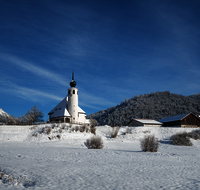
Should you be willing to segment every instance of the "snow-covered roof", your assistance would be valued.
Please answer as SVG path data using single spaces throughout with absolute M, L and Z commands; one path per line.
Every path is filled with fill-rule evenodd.
M 164 122 L 178 121 L 181 120 L 185 117 L 191 113 L 186 113 L 188 114 L 185 114 L 173 116 L 162 118 L 159 122 L 165 123 Z
M 144 124 L 151 124 L 162 125 L 162 123 L 154 120 L 148 119 L 134 119 L 137 121 Z
M 67 97 L 65 97 L 58 105 L 51 110 L 48 114 L 52 114 L 51 117 L 63 117 L 61 116 L 71 117 L 71 116 L 67 109 L 68 108 L 68 104 Z M 78 105 L 78 112 L 81 113 L 86 113 L 81 109 Z
M 78 105 L 78 112 L 81 113 L 86 113 L 81 109 Z

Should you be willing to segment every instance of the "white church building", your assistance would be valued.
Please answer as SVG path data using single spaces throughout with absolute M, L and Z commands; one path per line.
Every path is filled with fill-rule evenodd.
M 74 73 L 72 73 L 72 81 L 70 82 L 70 86 L 71 86 L 68 90 L 68 95 L 55 107 L 48 113 L 50 122 L 58 122 L 71 123 L 84 124 L 86 121 L 86 114 L 78 105 L 78 89 L 74 87 L 76 87 L 76 83 L 74 79 Z

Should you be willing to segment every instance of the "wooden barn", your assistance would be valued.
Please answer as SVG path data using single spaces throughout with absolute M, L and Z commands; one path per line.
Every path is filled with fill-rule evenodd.
M 163 124 L 162 123 L 154 120 L 146 119 L 132 119 L 126 126 L 132 127 L 133 125 L 133 127 L 136 126 L 140 126 L 155 127 L 159 127 Z
M 160 120 L 159 122 L 162 122 L 164 127 L 174 127 L 191 128 L 195 128 L 200 127 L 200 118 L 196 116 L 192 113 L 186 113 L 188 114 L 179 115 L 168 117 L 166 117 Z

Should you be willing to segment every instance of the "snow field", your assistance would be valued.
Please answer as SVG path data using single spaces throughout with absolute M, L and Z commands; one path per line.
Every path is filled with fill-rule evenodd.
M 188 147 L 170 145 L 168 141 L 171 135 L 181 131 L 191 131 L 195 129 L 170 128 L 142 127 L 132 128 L 132 134 L 123 135 L 126 131 L 126 127 L 121 127 L 117 138 L 113 139 L 109 138 L 110 126 L 98 126 L 96 134 L 102 137 L 104 144 L 104 148 L 99 150 L 87 149 L 84 142 L 93 135 L 89 133 L 71 132 L 66 128 L 60 133 L 58 132 L 58 128 L 52 129 L 51 134 L 39 134 L 37 138 L 31 135 L 47 125 L 42 125 L 30 130 L 30 126 L 0 126 L 0 167 L 10 174 L 16 177 L 25 176 L 28 180 L 36 182 L 27 189 L 88 189 L 88 190 L 101 189 L 160 189 L 200 189 L 200 181 L 199 177 L 200 163 L 200 141 L 191 140 L 194 146 Z M 142 152 L 140 148 L 140 139 L 149 134 L 154 134 L 161 142 L 157 153 Z M 0 184 L 0 189 L 26 189 L 25 182 L 17 185 L 6 184 Z M 49 140 L 48 137 L 57 135 L 61 134 L 61 140 L 57 139 Z

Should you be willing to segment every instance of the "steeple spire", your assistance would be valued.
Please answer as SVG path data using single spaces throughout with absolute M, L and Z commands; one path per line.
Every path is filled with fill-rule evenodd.
M 72 80 L 74 80 L 74 70 L 72 73 Z
M 72 81 L 70 82 L 70 86 L 73 87 L 77 86 L 76 85 L 76 82 L 74 80 L 74 70 L 72 73 Z

